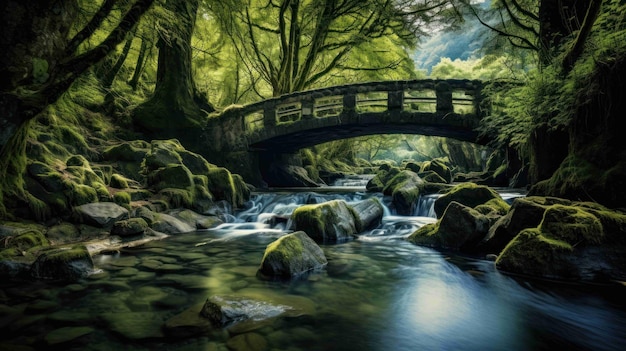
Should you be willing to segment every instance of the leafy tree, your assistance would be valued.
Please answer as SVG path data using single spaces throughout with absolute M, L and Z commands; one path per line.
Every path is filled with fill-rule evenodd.
M 252 81 L 260 80 L 267 84 L 273 96 L 318 86 L 324 78 L 337 74 L 381 70 L 389 73 L 409 57 L 387 49 L 393 46 L 406 48 L 414 46 L 416 36 L 421 33 L 419 26 L 452 11 L 448 1 L 378 0 L 288 0 L 272 1 L 251 0 L 244 2 L 223 1 L 212 4 L 212 9 L 224 30 L 229 36 L 245 69 L 253 75 Z M 263 95 L 262 87 L 254 86 L 258 94 Z M 381 44 L 383 49 L 379 51 L 374 47 Z M 361 60 L 348 60 L 353 55 Z
M 54 102 L 85 72 L 109 54 L 126 36 L 155 0 L 136 0 L 120 18 L 102 41 L 91 47 L 89 40 L 97 30 L 103 27 L 117 1 L 105 0 L 87 22 L 81 22 L 81 9 L 75 0 L 62 0 L 53 2 L 30 0 L 5 0 L 0 7 L 0 20 L 3 24 L 3 34 L 0 38 L 0 74 L 3 78 L 0 87 L 0 195 L 7 191 L 17 193 L 22 189 L 21 174 L 25 165 L 24 147 L 30 121 L 49 105 Z
M 194 82 L 191 65 L 192 59 L 191 39 L 193 34 L 199 4 L 199 0 L 167 0 L 164 8 L 176 14 L 175 21 L 171 21 L 165 24 L 165 28 L 159 33 L 160 37 L 158 42 L 159 52 L 156 88 L 151 98 L 135 109 L 134 114 L 134 123 L 143 130 L 151 132 L 166 130 L 182 129 L 200 126 L 204 117 L 214 109 L 207 102 L 202 100 Z

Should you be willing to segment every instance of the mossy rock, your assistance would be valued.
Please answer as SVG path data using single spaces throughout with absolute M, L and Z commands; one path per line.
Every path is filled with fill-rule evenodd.
M 143 165 L 148 171 L 153 170 L 171 165 L 178 164 L 182 164 L 182 160 L 180 156 L 177 151 L 168 149 L 166 148 L 154 147 L 146 156 Z
M 504 248 L 518 233 L 524 229 L 537 227 L 541 223 L 545 210 L 550 206 L 556 204 L 561 204 L 566 205 L 571 204 L 571 201 L 563 199 L 548 197 L 529 196 L 527 197 L 521 197 L 514 200 L 507 213 L 502 217 L 491 227 L 487 236 L 481 246 L 483 251 L 487 253 L 499 254 Z M 475 208 L 478 210 L 484 207 L 480 205 Z M 479 212 L 485 213 L 483 210 Z
M 158 191 L 168 188 L 184 189 L 188 189 L 192 188 L 194 184 L 193 177 L 190 171 L 183 164 L 172 164 L 153 171 L 148 175 L 148 185 Z
M 90 203 L 98 202 L 99 198 L 97 191 L 93 188 L 87 185 L 79 184 L 73 184 L 70 190 L 66 190 L 66 195 L 69 200 L 69 203 L 73 206 L 78 206 Z
M 5 244 L 7 248 L 14 248 L 20 251 L 25 251 L 34 247 L 41 246 L 48 246 L 49 242 L 47 238 L 40 231 L 36 230 L 27 230 L 16 235 L 10 238 Z
M 405 169 L 412 171 L 419 174 L 421 171 L 422 167 L 422 163 L 421 163 L 410 161 L 405 164 Z
M 427 171 L 425 172 L 419 172 L 418 174 L 425 182 L 434 183 L 448 184 L 450 182 L 443 178 L 439 175 L 439 174 L 433 171 Z
M 451 183 L 452 179 L 451 169 L 440 159 L 433 159 L 435 160 L 427 161 L 423 162 L 421 168 L 420 172 L 424 172 L 433 171 L 438 174 L 441 178 L 445 180 L 446 183 Z
M 92 169 L 95 174 L 107 185 L 110 181 L 113 174 L 113 167 L 110 165 L 93 165 L 92 163 Z
M 83 245 L 78 245 L 73 247 L 49 249 L 41 253 L 36 260 L 31 266 L 31 274 L 34 278 L 41 279 L 66 280 L 75 280 L 84 277 L 90 273 L 94 267 L 93 262 L 87 248 Z
M 290 278 L 312 270 L 323 268 L 328 262 L 322 250 L 305 232 L 298 231 L 291 234 L 286 235 L 271 243 L 266 248 L 259 270 L 261 274 L 272 277 L 276 276 L 286 278 Z
M 127 192 L 123 191 L 119 191 L 114 194 L 113 199 L 115 203 L 119 205 L 128 209 L 131 202 L 131 195 Z
M 575 275 L 576 269 L 575 265 L 570 263 L 563 266 L 557 263 L 558 257 L 565 253 L 568 254 L 573 251 L 573 247 L 569 244 L 563 241 L 553 239 L 544 235 L 540 228 L 528 228 L 520 232 L 505 248 L 496 261 L 497 268 L 503 271 L 553 279 L 557 278 L 578 279 Z
M 396 174 L 391 178 L 387 181 L 383 189 L 383 195 L 391 195 L 398 189 L 404 187 L 415 187 L 423 183 L 423 181 L 416 173 L 409 170 L 402 170 Z
M 28 164 L 27 169 L 30 176 L 38 182 L 44 187 L 46 191 L 53 192 L 61 192 L 65 190 L 70 186 L 66 179 L 60 172 L 45 164 L 41 162 L 35 162 Z
M 399 172 L 392 178 L 388 181 L 383 189 L 383 194 L 392 196 L 392 202 L 398 214 L 403 215 L 412 215 L 418 200 L 424 181 L 414 172 L 406 169 Z
M 159 191 L 158 195 L 162 198 L 166 200 L 171 207 L 176 208 L 183 207 L 187 208 L 191 208 L 194 202 L 194 196 L 193 192 L 187 189 L 170 188 L 166 188 Z
M 388 182 L 401 171 L 398 167 L 391 166 L 391 165 L 386 163 L 381 165 L 373 178 L 367 183 L 366 188 L 368 191 L 377 192 L 382 192 Z
M 448 204 L 454 201 L 473 208 L 479 205 L 484 204 L 493 199 L 502 198 L 496 191 L 486 186 L 474 184 L 475 183 L 463 183 L 453 187 L 448 192 L 437 199 L 434 204 L 434 209 L 438 217 L 440 218 Z
M 321 243 L 330 242 L 339 242 L 347 240 L 357 233 L 355 219 L 357 216 L 353 209 L 344 200 L 333 200 L 324 203 L 299 206 L 293 213 L 291 217 L 294 223 L 296 231 L 304 231 L 314 240 Z
M 193 174 L 198 175 L 204 175 L 208 174 L 209 170 L 218 166 L 210 164 L 205 158 L 200 155 L 187 150 L 179 150 L 178 153 L 183 163 Z
M 215 200 L 226 200 L 234 206 L 237 207 L 243 205 L 243 195 L 238 193 L 238 188 L 232 173 L 225 168 L 221 167 L 217 167 L 211 169 L 207 175 L 208 187 L 211 194 L 213 194 Z
M 149 227 L 147 222 L 142 218 L 131 218 L 129 219 L 115 222 L 111 230 L 111 235 L 117 235 L 123 237 L 127 237 L 131 236 L 142 235 Z
M 143 207 L 139 207 L 134 210 L 134 217 L 141 218 L 145 220 L 148 225 L 152 225 L 152 224 L 155 220 L 157 214 L 148 208 L 141 206 Z
M 555 204 L 546 208 L 541 222 L 537 227 L 524 229 L 505 247 L 496 261 L 496 267 L 504 271 L 553 279 L 602 282 L 614 280 L 623 281 L 626 277 L 626 259 L 623 254 L 626 250 L 626 241 L 613 241 L 614 235 L 608 236 L 602 221 L 610 217 L 622 224 L 626 223 L 626 215 L 615 212 L 609 215 L 607 211 L 600 217 L 596 216 L 598 210 L 586 208 L 584 206 Z M 623 237 L 626 233 L 626 227 L 622 227 L 617 235 Z M 611 232 L 617 228 L 610 228 Z
M 109 186 L 119 189 L 125 189 L 129 187 L 128 180 L 127 178 L 122 175 L 115 173 L 116 174 L 112 174 L 112 175 L 109 182 Z
M 511 206 L 502 198 L 496 198 L 490 200 L 483 204 L 476 206 L 474 209 L 485 215 L 489 215 L 492 214 L 500 216 L 506 215 L 510 209 Z
M 73 155 L 66 160 L 66 166 L 73 166 L 86 168 L 90 168 L 90 164 L 89 162 L 84 156 L 80 155 Z
M 441 219 L 436 224 L 428 224 L 420 228 L 409 236 L 408 240 L 418 245 L 433 247 L 439 249 L 443 249 L 467 251 L 473 251 L 475 246 L 484 238 L 488 231 L 490 222 L 486 216 L 475 210 L 469 207 L 456 202 L 451 202 L 446 209 Z
M 120 161 L 133 162 L 139 164 L 144 158 L 148 152 L 147 146 L 142 147 L 138 147 L 134 145 L 130 142 L 125 142 L 120 144 L 112 146 L 106 149 L 102 154 L 103 159 L 109 161 Z

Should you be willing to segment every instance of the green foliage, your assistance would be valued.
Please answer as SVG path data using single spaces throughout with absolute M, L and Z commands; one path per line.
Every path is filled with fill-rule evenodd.
M 537 126 L 546 126 L 550 130 L 562 129 L 569 126 L 576 114 L 577 107 L 598 91 L 598 86 L 591 83 L 594 73 L 599 63 L 609 64 L 626 52 L 626 22 L 624 18 L 626 7 L 620 0 L 609 0 L 604 2 L 604 6 L 595 24 L 582 56 L 568 74 L 564 77 L 560 63 L 563 56 L 555 57 L 554 64 L 530 71 L 512 84 L 504 85 L 498 82 L 484 91 L 491 98 L 492 114 L 484 119 L 480 129 L 483 134 L 491 137 L 494 141 L 493 146 L 499 148 L 509 146 L 515 148 L 522 155 L 526 155 L 528 137 Z M 572 37 L 570 37 L 564 47 L 571 44 Z

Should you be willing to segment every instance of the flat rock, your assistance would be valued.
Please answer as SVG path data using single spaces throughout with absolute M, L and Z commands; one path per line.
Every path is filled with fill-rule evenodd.
M 79 222 L 103 228 L 111 227 L 114 223 L 123 219 L 128 218 L 129 214 L 128 210 L 121 206 L 111 202 L 98 202 L 96 203 L 90 203 L 78 206 L 74 208 L 76 218 Z

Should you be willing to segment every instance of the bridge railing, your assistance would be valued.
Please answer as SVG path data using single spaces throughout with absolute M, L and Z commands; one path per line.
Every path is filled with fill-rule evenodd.
M 404 111 L 414 113 L 424 112 L 438 114 L 444 116 L 453 113 L 463 115 L 467 114 L 476 115 L 482 115 L 482 95 L 483 82 L 475 80 L 412 80 L 404 81 L 372 82 L 312 90 L 290 94 L 270 99 L 257 103 L 248 105 L 243 108 L 245 130 L 252 131 L 283 124 L 293 123 L 303 119 L 318 118 L 325 118 L 355 113 L 372 113 L 390 111 Z

